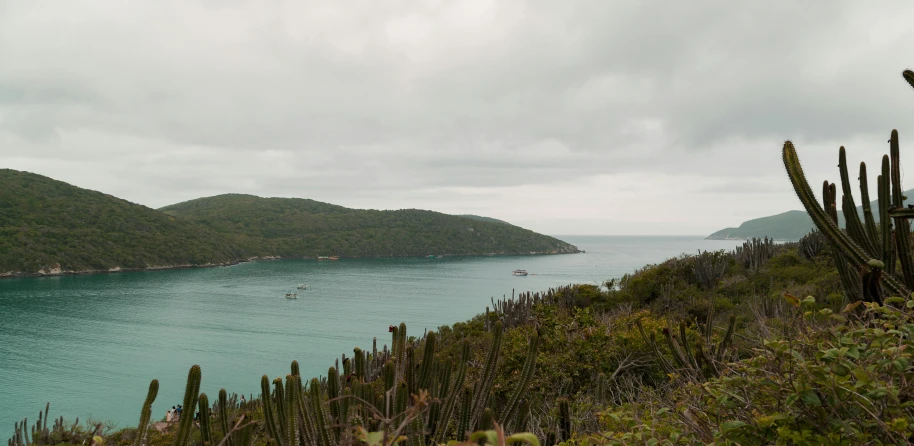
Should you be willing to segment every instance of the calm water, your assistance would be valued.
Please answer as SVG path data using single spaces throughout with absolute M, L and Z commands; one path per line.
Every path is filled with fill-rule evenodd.
M 44 278 L 0 280 L 0 437 L 12 434 L 13 422 L 27 416 L 32 423 L 47 401 L 51 401 L 51 416 L 115 421 L 121 426 L 135 426 L 150 379 L 159 378 L 160 389 L 152 415 L 160 419 L 168 408 L 181 402 L 188 367 L 201 364 L 203 376 L 202 391 L 214 397 L 221 386 L 234 392 L 259 393 L 260 375 L 285 376 L 292 359 L 298 360 L 305 376 L 323 375 L 341 353 L 351 353 L 353 347 L 371 348 L 372 337 L 379 338 L 379 348 L 388 341 L 387 325 L 404 321 L 412 334 L 466 320 L 485 309 L 490 297 L 574 283 L 598 283 L 684 252 L 693 253 L 698 249 L 731 249 L 738 242 L 704 240 L 699 237 L 639 237 L 569 236 L 561 238 L 585 250 L 586 254 L 530 257 L 356 260 L 321 262 L 313 260 L 264 261 L 220 268 Z M 299 293 L 299 300 L 286 300 L 283 296 L 302 282 L 312 287 Z M 510 273 L 517 268 L 527 269 L 532 275 L 517 278 Z

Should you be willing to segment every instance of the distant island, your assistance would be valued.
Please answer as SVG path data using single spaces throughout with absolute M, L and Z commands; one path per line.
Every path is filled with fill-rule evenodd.
M 312 200 L 292 198 L 263 198 L 251 195 L 229 194 L 187 201 L 157 210 L 102 193 L 81 188 L 37 174 L 0 168 L 0 277 L 53 275 L 227 265 L 250 260 L 284 258 L 314 258 L 327 255 L 353 258 L 406 257 L 436 255 L 522 255 L 578 253 L 578 248 L 563 241 L 488 217 L 451 215 L 425 210 L 370 210 L 352 209 Z
M 815 227 L 807 212 L 799 210 L 792 210 L 780 214 L 753 219 L 742 223 L 739 227 L 722 229 L 711 234 L 705 239 L 714 240 L 743 240 L 755 237 L 768 237 L 778 241 L 797 241 Z M 839 210 L 838 214 L 839 226 L 844 228 L 845 222 L 843 213 Z M 914 196 L 914 189 L 903 192 L 905 197 Z M 872 209 L 878 209 L 878 201 L 871 201 Z M 857 212 L 863 218 L 862 206 L 857 206 Z M 874 216 L 875 221 L 879 222 L 879 216 L 877 212 Z

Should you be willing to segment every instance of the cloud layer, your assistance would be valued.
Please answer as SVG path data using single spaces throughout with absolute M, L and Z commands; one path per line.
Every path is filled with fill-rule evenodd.
M 780 166 L 780 146 L 785 138 L 796 142 L 812 182 L 836 178 L 837 147 L 846 144 L 851 160 L 878 163 L 891 128 L 914 137 L 914 94 L 899 77 L 902 69 L 914 64 L 914 5 L 902 1 L 874 4 L 849 1 L 745 3 L 703 0 L 689 3 L 609 1 L 346 1 L 326 3 L 239 0 L 143 2 L 0 0 L 0 166 L 31 171 L 156 207 L 202 196 L 231 192 L 306 197 L 353 207 L 434 209 L 445 212 L 485 214 L 551 234 L 706 233 L 752 218 L 799 207 Z

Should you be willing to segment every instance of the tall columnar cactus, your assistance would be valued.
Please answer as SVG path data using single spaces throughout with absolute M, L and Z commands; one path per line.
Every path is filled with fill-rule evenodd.
M 330 446 L 336 442 L 332 432 L 328 427 L 327 418 L 322 406 L 320 381 L 316 378 L 312 378 L 309 388 L 310 393 L 309 398 L 311 405 L 311 412 L 313 417 L 316 430 L 316 436 L 322 446 Z
M 431 378 L 431 371 L 434 360 L 436 336 L 434 331 L 428 333 L 425 338 L 425 342 L 421 367 L 418 383 L 418 389 L 429 389 L 429 386 Z
M 229 409 L 227 393 L 225 389 L 221 387 L 218 397 L 218 412 L 220 425 L 222 432 L 223 441 L 226 446 L 234 446 L 230 434 L 232 428 L 229 424 Z
M 202 376 L 199 365 L 193 365 L 189 371 L 183 404 L 183 409 L 175 436 L 174 446 L 183 446 L 187 445 L 190 439 L 193 425 L 194 409 L 196 405 L 199 393 Z
M 489 352 L 482 375 L 477 383 L 474 393 L 473 409 L 471 415 L 471 427 L 475 425 L 487 403 L 494 381 L 496 369 L 500 353 L 503 334 L 503 325 L 501 321 L 497 321 L 493 328 L 493 339 L 492 346 Z
M 202 445 L 215 445 L 214 439 L 210 427 L 210 408 L 208 398 L 205 393 L 201 393 L 199 397 L 199 417 L 198 419 L 200 432 L 201 442 Z
M 558 398 L 559 426 L 559 437 L 561 441 L 566 441 L 571 438 L 572 432 L 572 427 L 569 403 L 567 398 Z
M 334 426 L 335 433 L 338 437 L 340 434 L 341 425 L 347 420 L 344 419 L 345 413 L 341 410 L 340 389 L 339 376 L 337 370 L 333 367 L 328 368 L 328 378 L 327 383 L 330 412 L 332 425 Z M 360 356 L 357 348 L 356 357 Z
M 463 394 L 461 400 L 461 410 L 457 426 L 457 441 L 465 441 L 471 428 L 472 407 L 473 393 L 471 389 L 466 386 L 463 390 Z
M 274 399 L 271 394 L 270 385 L 270 381 L 267 375 L 263 375 L 261 379 L 261 400 L 262 400 L 264 423 L 268 434 L 270 438 L 277 439 L 281 438 L 280 432 L 276 422 L 276 418 L 273 410 L 274 406 Z
M 152 412 L 152 405 L 156 398 L 159 387 L 159 382 L 154 378 L 150 383 L 146 399 L 141 410 L 141 415 L 137 429 L 134 445 L 139 446 L 143 443 L 148 430 Z
M 461 356 L 457 370 L 449 391 L 441 407 L 441 415 L 437 424 L 434 430 L 435 439 L 437 443 L 444 443 L 444 439 L 448 424 L 452 417 L 456 407 L 459 395 L 464 391 L 466 374 L 470 355 L 469 341 L 465 339 L 462 342 Z M 464 398 L 464 405 L 469 405 L 471 402 L 471 395 Z M 462 416 L 458 424 L 462 421 Z M 470 429 L 467 424 L 466 429 Z M 469 409 L 467 409 L 467 414 L 469 413 Z
M 503 423 L 508 423 L 515 412 L 521 399 L 526 392 L 533 377 L 538 351 L 540 338 L 539 333 L 535 333 L 530 341 L 526 359 L 514 391 L 506 404 L 503 408 L 498 418 Z

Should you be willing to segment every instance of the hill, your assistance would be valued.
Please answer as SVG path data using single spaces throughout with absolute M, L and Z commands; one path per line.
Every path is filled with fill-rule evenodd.
M 153 209 L 98 192 L 80 188 L 36 174 L 0 168 L 0 274 L 7 275 L 23 272 L 75 271 L 120 269 L 138 269 L 179 265 L 198 265 L 228 263 L 256 254 L 255 245 L 244 236 L 222 234 L 205 227 L 171 217 Z
M 459 214 L 458 216 L 475 220 L 496 223 L 505 224 L 510 225 L 510 223 L 502 220 L 489 217 L 475 215 L 469 214 Z
M 748 220 L 735 228 L 726 228 L 715 232 L 706 238 L 713 240 L 742 239 L 767 236 L 776 240 L 797 241 L 815 227 L 811 219 L 805 211 L 794 210 L 775 215 Z M 838 212 L 839 226 L 844 227 L 844 213 Z M 914 196 L 914 189 L 903 192 L 905 197 Z M 863 218 L 862 206 L 857 206 L 858 215 Z M 871 208 L 877 209 L 878 201 L 871 201 Z M 875 220 L 879 222 L 879 214 L 874 213 Z
M 322 255 L 335 255 L 349 257 L 425 256 L 434 254 L 461 255 L 571 253 L 578 252 L 576 247 L 557 239 L 492 219 L 470 218 L 417 209 L 395 210 L 370 210 L 352 209 L 307 199 L 289 198 L 263 198 L 251 195 L 227 194 L 197 199 L 161 208 L 166 214 L 211 228 L 224 234 L 242 234 L 249 237 L 262 239 L 274 254 L 285 257 L 306 257 Z

